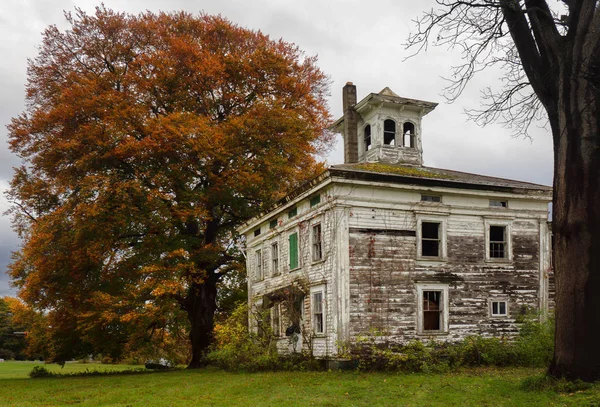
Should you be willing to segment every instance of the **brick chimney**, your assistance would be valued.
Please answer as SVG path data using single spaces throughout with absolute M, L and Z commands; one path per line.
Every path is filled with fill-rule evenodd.
M 357 113 L 354 108 L 357 102 L 356 86 L 352 82 L 348 82 L 343 88 L 343 102 L 344 124 L 344 163 L 358 163 L 358 148 Z

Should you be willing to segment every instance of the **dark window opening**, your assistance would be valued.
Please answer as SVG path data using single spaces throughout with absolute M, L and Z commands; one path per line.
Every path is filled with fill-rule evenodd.
M 389 119 L 384 121 L 384 144 L 389 145 L 395 145 L 396 129 L 396 123 L 392 120 Z
M 437 203 L 441 202 L 441 196 L 431 195 L 421 195 L 421 201 L 424 202 L 437 202 Z
M 490 200 L 489 204 L 490 204 L 491 207 L 502 207 L 506 208 L 507 206 L 507 201 L 494 200 Z
M 291 209 L 288 213 L 288 218 L 291 218 L 297 215 L 297 208 L 295 207 Z
M 489 254 L 490 258 L 506 258 L 506 226 L 490 226 L 489 235 L 490 233 L 489 250 Z
M 365 147 L 365 151 L 368 151 L 371 147 L 371 126 L 369 125 L 367 125 L 364 130 L 364 137 Z
M 493 301 L 492 304 L 492 316 L 500 316 L 507 315 L 507 308 L 506 301 Z
M 320 203 L 321 199 L 320 195 L 316 195 L 310 199 L 310 206 L 312 207 L 318 205 Z
M 442 322 L 442 291 L 423 291 L 423 331 L 437 331 L 441 330 Z
M 256 237 L 260 235 L 261 233 L 261 229 L 259 228 L 255 230 L 254 231 L 254 237 Z
M 410 123 L 411 122 L 407 122 L 403 124 L 403 132 L 404 138 L 403 143 L 404 147 L 416 148 L 415 135 L 415 129 L 414 124 Z
M 432 222 L 422 222 L 421 227 L 421 255 L 425 257 L 439 257 L 440 253 L 439 252 L 440 241 L 439 236 L 439 228 L 440 224 Z
M 269 228 L 272 229 L 276 227 L 278 223 L 277 219 L 272 219 L 269 224 Z

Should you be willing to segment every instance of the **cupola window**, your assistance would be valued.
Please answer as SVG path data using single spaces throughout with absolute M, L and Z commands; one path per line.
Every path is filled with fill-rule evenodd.
M 384 144 L 393 146 L 395 145 L 396 129 L 396 124 L 393 120 L 389 119 L 384 121 Z
M 403 132 L 404 138 L 403 143 L 404 147 L 416 148 L 415 137 L 415 127 L 413 123 L 407 122 L 403 124 Z

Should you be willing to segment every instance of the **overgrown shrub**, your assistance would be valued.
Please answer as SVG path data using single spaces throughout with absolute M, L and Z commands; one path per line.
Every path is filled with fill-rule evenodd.
M 88 369 L 77 372 L 68 372 L 64 373 L 52 372 L 42 366 L 36 366 L 29 372 L 29 377 L 34 378 L 55 378 L 76 377 L 114 375 L 122 375 L 145 374 L 155 373 L 155 371 L 142 368 L 135 368 L 120 370 L 110 370 Z
M 34 378 L 44 378 L 53 377 L 54 373 L 51 372 L 44 367 L 42 366 L 34 366 L 34 368 L 30 371 L 29 376 L 29 377 Z

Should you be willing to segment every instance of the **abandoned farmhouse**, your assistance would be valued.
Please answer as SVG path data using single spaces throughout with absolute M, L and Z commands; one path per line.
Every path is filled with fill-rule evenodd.
M 355 85 L 348 83 L 343 89 L 343 115 L 330 129 L 343 135 L 345 163 L 333 166 L 314 180 L 294 191 L 269 210 L 245 223 L 239 230 L 246 238 L 249 303 L 253 309 L 267 311 L 268 321 L 282 351 L 307 349 L 317 356 L 336 356 L 340 346 L 354 343 L 358 337 L 376 334 L 385 341 L 404 342 L 414 339 L 452 341 L 471 335 L 498 336 L 515 334 L 519 316 L 527 312 L 552 309 L 553 283 L 551 269 L 548 207 L 553 191 L 547 186 L 423 166 L 422 137 L 426 137 L 422 124 L 423 118 L 436 107 L 435 103 L 399 97 L 388 88 L 357 101 Z

